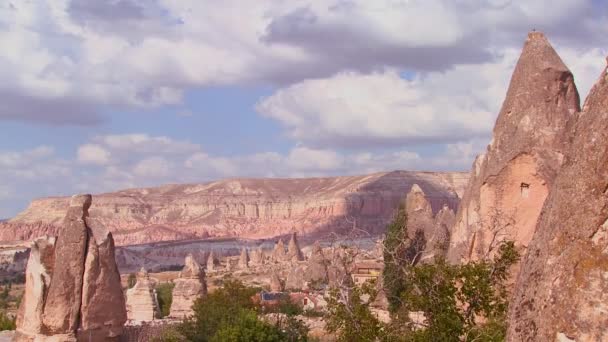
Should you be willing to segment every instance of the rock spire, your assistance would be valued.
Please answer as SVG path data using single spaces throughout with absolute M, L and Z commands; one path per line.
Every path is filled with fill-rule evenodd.
M 21 305 L 16 337 L 16 341 L 40 340 L 61 340 L 70 341 L 83 338 L 102 340 L 117 338 L 122 334 L 124 324 L 127 318 L 124 299 L 114 253 L 114 243 L 112 235 L 101 223 L 88 217 L 88 210 L 92 202 L 92 195 L 74 195 L 71 200 L 56 242 L 52 239 L 35 241 L 32 249 L 33 255 L 28 265 L 27 274 L 37 275 L 26 279 L 25 297 Z
M 159 316 L 159 309 L 156 292 L 153 283 L 150 279 L 147 271 L 143 267 L 136 275 L 137 280 L 134 286 L 126 291 L 126 300 L 127 316 L 129 320 L 137 322 L 146 321 L 151 321 Z
M 196 299 L 207 294 L 206 277 L 205 272 L 191 254 L 188 254 L 185 259 L 185 265 L 179 276 L 175 281 L 175 286 L 173 290 L 173 299 L 170 310 L 170 317 L 179 318 L 184 318 L 190 316 L 193 312 L 192 307 Z
M 543 34 L 539 32 L 530 32 L 512 76 L 508 91 L 494 127 L 493 138 L 485 154 L 478 157 L 473 166 L 466 191 L 458 211 L 455 225 L 452 231 L 448 256 L 452 262 L 489 257 L 501 239 L 513 240 L 520 249 L 527 246 L 534 233 L 536 223 L 550 188 L 562 164 L 564 155 L 571 141 L 571 132 L 577 119 L 579 110 L 579 98 L 572 74 L 562 61 Z
M 608 198 L 607 194 L 608 162 L 608 67 L 601 72 L 598 81 L 590 91 L 575 129 L 576 133 L 564 159 L 564 163 L 557 177 L 552 181 L 550 190 L 525 257 L 510 306 L 507 341 L 608 341 L 608 281 Z M 555 74 L 568 82 L 569 74 Z M 568 93 L 567 82 L 559 92 Z
M 297 240 L 297 236 L 295 232 L 291 234 L 291 238 L 288 245 L 287 259 L 292 262 L 296 262 L 305 260 Z

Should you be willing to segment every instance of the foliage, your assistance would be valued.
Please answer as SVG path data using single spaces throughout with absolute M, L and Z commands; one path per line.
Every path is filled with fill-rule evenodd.
M 387 227 L 384 243 L 383 255 L 385 264 L 383 272 L 383 283 L 389 305 L 389 310 L 392 312 L 396 311 L 400 304 L 399 294 L 404 290 L 404 274 L 401 266 L 404 262 L 401 256 L 404 255 L 406 244 L 409 240 L 407 234 L 407 213 L 403 203 L 398 209 L 394 219 Z
M 212 337 L 209 341 L 216 342 L 267 342 L 275 342 L 283 341 L 283 335 L 281 331 L 275 327 L 258 319 L 256 312 L 252 310 L 240 309 L 232 320 L 232 324 L 225 324 L 221 325 L 216 333 Z
M 425 264 L 404 267 L 405 278 L 404 289 L 400 296 L 400 306 L 397 311 L 393 312 L 394 324 L 406 327 L 409 333 L 401 336 L 408 336 L 406 340 L 417 341 L 503 341 L 506 328 L 506 319 L 508 294 L 506 284 L 510 268 L 520 257 L 512 242 L 505 242 L 500 245 L 498 252 L 493 260 L 482 260 L 459 265 L 452 265 L 440 258 L 432 264 Z M 423 323 L 410 321 L 408 312 L 421 312 L 426 319 Z
M 134 273 L 130 273 L 128 277 L 127 284 L 127 285 L 129 289 L 134 287 L 137 281 L 136 276 Z
M 331 333 L 336 333 L 338 341 L 353 342 L 374 341 L 383 336 L 383 326 L 370 310 L 368 303 L 374 300 L 377 294 L 373 283 L 365 283 L 362 287 L 355 286 L 345 289 L 332 288 L 327 299 L 328 304 L 327 308 L 326 323 L 326 330 Z M 362 297 L 369 297 L 365 302 Z
M 0 312 L 0 330 L 14 330 L 16 329 L 15 318 L 12 318 L 7 315 L 3 312 Z
M 274 325 L 259 318 L 261 308 L 254 304 L 252 297 L 258 293 L 260 289 L 245 286 L 242 282 L 230 279 L 226 279 L 223 286 L 204 298 L 198 299 L 194 305 L 194 315 L 178 327 L 179 333 L 188 341 L 306 341 L 307 329 L 300 321 L 293 319 L 293 315 L 286 315 L 288 319 L 278 320 Z
M 160 318 L 165 317 L 169 315 L 172 302 L 172 295 L 173 289 L 176 285 L 173 283 L 161 283 L 156 286 L 156 290 L 158 303 L 160 311 Z

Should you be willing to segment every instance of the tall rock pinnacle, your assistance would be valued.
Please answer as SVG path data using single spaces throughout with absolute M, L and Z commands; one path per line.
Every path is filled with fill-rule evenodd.
M 287 258 L 292 262 L 303 261 L 304 257 L 299 246 L 296 233 L 294 232 L 291 236 L 288 246 Z
M 86 339 L 103 341 L 117 339 L 122 333 L 124 324 L 127 318 L 124 299 L 114 253 L 114 241 L 111 233 L 99 222 L 88 217 L 88 210 L 92 201 L 92 195 L 77 195 L 72 198 L 57 239 L 39 239 L 34 243 L 30 260 L 25 273 L 33 276 L 26 279 L 25 294 L 21 304 L 17 328 L 16 341 L 41 340 L 68 341 Z
M 192 254 L 188 254 L 185 259 L 185 265 L 179 276 L 175 281 L 175 286 L 173 292 L 173 301 L 170 310 L 170 317 L 179 318 L 184 318 L 190 316 L 193 312 L 192 306 L 197 298 L 207 295 L 206 276 L 204 271 L 195 259 Z
M 605 68 L 588 96 L 576 127 L 576 134 L 561 169 L 552 186 L 522 265 L 522 269 L 516 284 L 514 296 L 510 306 L 507 341 L 608 341 L 608 335 L 608 275 L 608 167 L 608 68 Z
M 493 138 L 485 154 L 478 157 L 474 164 L 465 194 L 460 204 L 455 225 L 451 233 L 448 257 L 451 261 L 456 261 L 483 258 L 490 255 L 500 241 L 505 239 L 514 240 L 517 246 L 525 248 L 532 239 L 538 218 L 550 188 L 562 164 L 564 155 L 572 139 L 574 126 L 580 110 L 579 97 L 572 74 L 564 64 L 543 34 L 539 32 L 530 32 L 512 76 L 508 91 L 494 127 Z

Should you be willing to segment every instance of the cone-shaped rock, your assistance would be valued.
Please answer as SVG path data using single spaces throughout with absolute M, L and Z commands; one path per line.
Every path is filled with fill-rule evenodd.
M 18 335 L 27 336 L 32 336 L 42 333 L 42 319 L 44 304 L 45 294 L 48 290 L 51 278 L 54 261 L 55 237 L 39 238 L 32 242 L 25 275 L 26 282 L 24 292 L 19 309 L 16 322 Z
M 143 267 L 137 274 L 137 282 L 131 289 L 126 290 L 126 306 L 128 319 L 136 322 L 143 321 L 150 321 L 159 316 L 158 315 L 159 311 L 154 284 L 150 281 L 149 276 L 146 270 Z
M 271 256 L 272 262 L 278 263 L 286 261 L 286 253 L 284 244 L 281 238 L 279 240 L 275 245 L 274 249 Z
M 314 283 L 327 283 L 328 279 L 328 262 L 325 257 L 322 249 L 320 245 L 319 241 L 315 241 L 312 247 L 310 258 L 308 260 L 308 265 L 306 273 L 306 277 L 309 282 Z
M 456 223 L 452 231 L 448 258 L 453 261 L 485 258 L 501 239 L 515 240 L 517 246 L 527 246 L 533 235 L 537 220 L 550 188 L 563 161 L 564 154 L 571 141 L 570 134 L 579 112 L 579 98 L 572 75 L 541 32 L 530 32 L 512 76 L 509 88 L 494 128 L 493 137 L 486 154 L 478 157 L 474 164 L 466 191 L 458 210 Z
M 243 247 L 239 258 L 238 267 L 240 269 L 248 269 L 249 267 L 249 259 L 247 249 L 244 247 Z
M 270 282 L 270 288 L 271 292 L 282 292 L 283 290 L 283 285 L 278 275 L 274 270 L 271 275 Z
M 292 233 L 290 241 L 288 247 L 288 252 L 287 259 L 292 262 L 303 261 L 304 259 L 303 255 L 299 246 L 296 233 Z
M 255 249 L 252 250 L 250 254 L 250 260 L 251 264 L 256 265 L 260 265 L 264 263 L 264 253 L 262 247 L 260 246 L 259 248 Z
M 449 246 L 450 234 L 449 228 L 454 225 L 455 217 L 455 212 L 446 205 L 436 214 L 434 221 L 434 226 L 432 235 L 430 235 L 428 241 L 426 241 L 426 247 L 421 261 L 427 262 L 431 262 L 438 257 L 445 257 Z
M 170 316 L 176 318 L 185 318 L 193 314 L 192 306 L 196 299 L 207 294 L 206 280 L 205 272 L 190 253 L 185 259 L 185 265 L 177 280 L 175 280 L 175 286 L 173 292 L 173 299 L 170 310 Z
M 116 337 L 122 334 L 124 324 L 127 319 L 124 296 L 121 285 L 120 276 L 115 260 L 115 252 L 113 236 L 99 221 L 87 217 L 85 219 L 88 229 L 88 245 L 83 280 L 82 304 L 81 305 L 79 334 L 88 339 L 99 340 Z
M 510 305 L 508 341 L 608 341 L 608 217 L 608 77 L 606 68 L 588 96 L 576 127 L 576 134 L 560 171 L 552 186 L 522 265 L 522 270 L 516 284 L 514 296 Z
M 406 197 L 406 209 L 408 217 L 407 227 L 409 236 L 412 237 L 416 231 L 420 230 L 424 233 L 427 240 L 429 239 L 432 234 L 434 226 L 433 214 L 431 205 L 422 189 L 415 183 L 410 190 Z
M 70 334 L 75 332 L 78 327 L 83 285 L 83 280 L 88 234 L 88 230 L 85 222 L 92 199 L 91 195 L 77 195 L 72 197 L 69 207 L 56 243 L 53 273 L 46 299 L 43 317 L 43 323 L 50 334 Z
M 206 264 L 206 268 L 208 272 L 210 271 L 214 271 L 216 266 L 217 266 L 218 262 L 213 251 L 211 251 L 208 256 Z

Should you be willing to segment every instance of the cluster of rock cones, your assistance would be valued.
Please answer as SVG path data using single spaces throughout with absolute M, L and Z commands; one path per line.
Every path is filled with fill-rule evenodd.
M 88 217 L 88 212 L 92 199 L 90 195 L 79 195 L 72 198 L 61 230 L 57 238 L 39 238 L 33 243 L 26 273 L 26 288 L 17 318 L 16 341 L 104 341 L 117 340 L 122 333 L 124 324 L 127 318 L 124 297 L 114 255 L 114 243 L 111 233 L 95 220 Z

